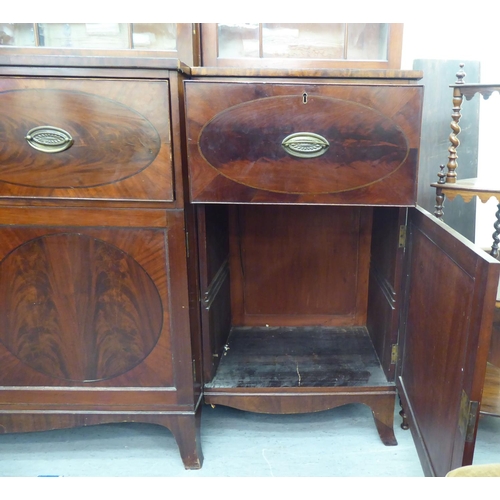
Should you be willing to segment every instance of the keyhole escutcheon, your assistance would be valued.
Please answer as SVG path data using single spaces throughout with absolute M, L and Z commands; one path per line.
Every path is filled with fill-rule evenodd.
M 302 98 L 303 104 L 307 104 L 308 96 L 308 95 L 305 91 L 302 95 Z

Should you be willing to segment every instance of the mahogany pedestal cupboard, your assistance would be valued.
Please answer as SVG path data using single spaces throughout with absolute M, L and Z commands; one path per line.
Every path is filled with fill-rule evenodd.
M 197 206 L 202 318 L 204 400 L 209 403 L 227 405 L 254 412 L 293 413 L 320 411 L 352 402 L 370 406 L 382 443 L 396 445 L 393 429 L 394 400 L 398 392 L 426 474 L 442 476 L 455 467 L 472 462 L 479 404 L 485 371 L 499 263 L 431 215 L 415 206 L 423 92 L 419 72 L 341 70 L 287 71 L 192 68 L 191 78 L 185 81 L 186 124 L 190 201 Z
M 148 422 L 167 426 L 175 435 L 185 467 L 200 468 L 203 461 L 198 438 L 201 396 L 199 342 L 195 299 L 191 294 L 195 254 L 186 250 L 194 231 L 186 231 L 192 217 L 184 202 L 180 119 L 183 75 L 176 60 L 164 60 L 158 68 L 126 69 L 120 61 L 106 60 L 107 68 L 92 67 L 95 61 L 77 57 L 70 67 L 3 67 L 0 82 L 1 189 L 0 194 L 0 431 L 21 432 L 114 422 Z
M 370 406 L 382 443 L 394 446 L 393 417 L 396 394 L 400 396 L 426 475 L 440 475 L 471 461 L 488 348 L 498 273 L 498 262 L 415 205 L 423 89 L 418 72 L 383 70 L 266 70 L 183 68 L 172 61 L 139 61 L 108 58 L 68 58 L 59 66 L 53 57 L 46 66 L 2 66 L 0 84 L 0 173 L 0 319 L 0 426 L 8 433 L 122 421 L 151 422 L 166 426 L 175 434 L 186 468 L 201 467 L 199 432 L 200 400 L 256 412 L 277 413 L 316 412 L 352 402 Z

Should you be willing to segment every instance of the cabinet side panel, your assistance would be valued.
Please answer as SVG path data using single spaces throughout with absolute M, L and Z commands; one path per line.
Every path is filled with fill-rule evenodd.
M 404 249 L 403 245 L 400 241 L 400 228 L 406 225 L 406 209 L 374 208 L 373 233 L 371 251 L 370 276 L 367 318 L 367 326 L 376 351 L 387 377 L 392 380 L 394 378 L 395 362 L 392 356 L 392 349 L 397 343 L 397 338 L 399 322 L 399 314 L 401 302 L 401 272 L 403 263 Z
M 228 215 L 227 206 L 199 206 L 197 211 L 198 219 L 199 255 L 201 299 L 201 312 L 203 343 L 203 368 L 205 380 L 211 380 L 214 374 L 222 355 L 223 347 L 227 341 L 231 325 L 230 293 L 229 286 L 229 268 Z

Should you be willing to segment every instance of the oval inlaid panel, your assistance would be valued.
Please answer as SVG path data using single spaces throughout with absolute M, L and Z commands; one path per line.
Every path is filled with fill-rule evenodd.
M 308 194 L 332 193 L 351 190 L 372 184 L 388 176 L 400 167 L 408 155 L 408 142 L 402 130 L 389 118 L 369 107 L 350 101 L 326 97 L 309 96 L 306 105 L 299 96 L 278 96 L 259 99 L 234 106 L 220 113 L 205 126 L 199 137 L 199 148 L 206 161 L 220 173 L 233 181 L 250 187 L 274 192 Z M 282 145 L 283 139 L 292 134 L 317 134 L 330 144 L 328 149 L 318 158 L 298 158 L 289 154 Z
M 160 152 L 161 142 L 158 132 L 145 117 L 119 102 L 88 93 L 45 89 L 28 89 L 2 92 L 0 98 L 0 181 L 18 185 L 39 188 L 86 188 L 114 183 L 134 175 L 146 168 Z M 73 139 L 73 145 L 67 150 L 51 154 L 33 149 L 26 140 L 27 133 L 34 128 L 43 126 L 64 129 Z
M 133 258 L 113 245 L 84 235 L 64 233 L 40 237 L 29 241 L 11 252 L 0 264 L 1 282 L 11 284 L 0 289 L 0 317 L 5 318 L 0 333 L 0 341 L 21 361 L 37 371 L 49 376 L 79 382 L 109 379 L 127 372 L 146 358 L 158 341 L 162 326 L 162 306 L 158 291 L 148 274 Z

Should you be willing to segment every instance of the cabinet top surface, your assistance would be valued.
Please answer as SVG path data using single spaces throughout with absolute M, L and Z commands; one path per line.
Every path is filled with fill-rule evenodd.
M 132 54 L 125 56 L 107 55 L 100 51 L 95 51 L 94 53 L 80 54 L 76 53 L 76 51 L 59 49 L 57 53 L 34 54 L 29 52 L 21 53 L 10 47 L 0 47 L 0 67 L 9 67 L 13 66 L 20 67 L 62 67 L 69 68 L 73 67 L 84 68 L 137 68 L 171 70 L 177 70 L 187 74 L 190 74 L 190 68 L 182 62 L 175 58 L 157 57 L 152 56 L 148 57 L 140 56 Z
M 195 77 L 280 77 L 303 78 L 338 78 L 381 79 L 408 80 L 420 80 L 423 76 L 423 72 L 416 70 L 380 70 L 374 69 L 322 68 L 312 69 L 282 68 L 276 69 L 272 68 L 240 68 L 230 67 L 226 68 L 214 67 L 193 67 L 190 74 Z
M 0 47 L 0 67 L 53 67 L 70 68 L 74 67 L 83 68 L 123 68 L 176 70 L 194 77 L 209 77 L 232 78 L 244 77 L 257 78 L 303 78 L 344 79 L 365 79 L 397 81 L 419 81 L 423 76 L 423 72 L 416 70 L 355 69 L 351 68 L 273 68 L 201 67 L 191 67 L 174 58 L 157 57 L 121 56 L 106 55 L 99 51 L 89 55 L 78 54 L 73 51 L 61 50 L 57 53 L 34 54 L 29 52 L 21 53 L 10 48 Z

